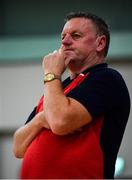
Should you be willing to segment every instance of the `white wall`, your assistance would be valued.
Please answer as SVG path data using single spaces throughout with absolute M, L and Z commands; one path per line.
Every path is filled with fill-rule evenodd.
M 18 178 L 19 167 L 21 162 L 13 156 L 12 149 L 12 136 L 15 129 L 23 125 L 27 117 L 34 107 L 38 101 L 40 96 L 43 94 L 43 73 L 41 67 L 41 63 L 31 63 L 25 64 L 20 63 L 16 64 L 10 64 L 12 65 L 2 64 L 0 66 L 0 178 L 14 178 L 12 179 Z M 125 158 L 126 162 L 125 170 L 123 176 L 132 175 L 132 156 L 131 158 L 132 146 L 131 139 L 132 133 L 131 128 L 132 130 L 132 114 L 130 114 L 129 122 L 128 123 L 120 150 L 119 154 Z M 122 74 L 128 86 L 131 95 L 132 97 L 132 64 L 126 63 L 112 63 L 111 66 L 119 70 Z M 67 74 L 65 72 L 64 78 Z

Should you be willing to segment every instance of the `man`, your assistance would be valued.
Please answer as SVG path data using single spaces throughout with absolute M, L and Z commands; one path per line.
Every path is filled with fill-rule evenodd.
M 62 31 L 62 43 L 60 49 L 53 52 L 44 57 L 42 65 L 44 72 L 44 97 L 42 96 L 37 106 L 29 117 L 25 125 L 17 130 L 14 135 L 14 152 L 17 158 L 24 158 L 23 161 L 21 173 L 21 178 L 34 178 L 69 179 L 78 178 L 83 179 L 110 178 L 114 178 L 115 163 L 128 118 L 130 109 L 130 100 L 128 91 L 122 76 L 116 71 L 106 66 L 108 65 L 104 62 L 107 55 L 110 38 L 108 27 L 106 23 L 99 17 L 92 14 L 78 12 L 80 13 L 72 13 L 67 16 L 66 22 Z M 71 73 L 71 77 L 66 79 L 63 83 L 60 78 L 67 67 Z

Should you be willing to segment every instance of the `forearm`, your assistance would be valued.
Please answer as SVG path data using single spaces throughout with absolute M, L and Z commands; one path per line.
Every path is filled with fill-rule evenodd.
M 84 106 L 74 99 L 71 98 L 66 96 L 63 92 L 63 90 L 61 86 L 61 82 L 59 80 L 55 80 L 51 82 L 47 82 L 45 85 L 45 99 L 44 103 L 45 111 L 45 116 L 51 128 L 52 132 L 59 135 L 63 135 L 71 133 L 76 130 L 77 130 L 88 123 L 91 122 L 92 118 L 90 114 Z
M 55 81 L 45 83 L 44 94 L 45 94 L 44 107 L 45 116 L 50 126 L 52 131 L 54 132 L 54 130 L 55 124 L 59 125 L 59 120 L 61 120 L 61 125 L 63 120 L 62 120 L 65 115 L 65 112 L 67 109 L 69 102 L 68 98 L 64 95 L 62 88 L 61 82 L 57 79 L 58 80 L 53 80 Z
M 27 148 L 35 137 L 36 137 L 39 132 L 45 127 L 45 128 L 49 128 L 49 126 L 44 117 L 43 115 L 42 117 L 42 113 L 37 114 L 29 123 L 28 123 L 22 127 L 17 130 L 14 135 L 13 140 L 13 151 L 16 157 L 19 158 L 23 158 L 25 152 Z

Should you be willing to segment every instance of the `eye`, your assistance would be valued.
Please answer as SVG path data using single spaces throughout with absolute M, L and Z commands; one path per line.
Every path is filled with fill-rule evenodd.
M 81 39 L 81 35 L 78 33 L 74 33 L 73 35 L 72 33 L 72 38 L 75 40 L 79 39 L 80 37 Z

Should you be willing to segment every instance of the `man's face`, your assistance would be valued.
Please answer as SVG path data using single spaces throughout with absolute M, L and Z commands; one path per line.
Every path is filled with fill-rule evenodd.
M 90 61 L 91 61 L 92 57 L 94 57 L 96 53 L 96 31 L 92 21 L 84 18 L 74 18 L 70 20 L 64 25 L 64 27 L 62 33 L 62 47 L 64 54 L 65 61 L 71 62 L 69 63 L 72 64 L 78 64 L 78 65 L 85 62 L 87 58 L 87 62 Z

